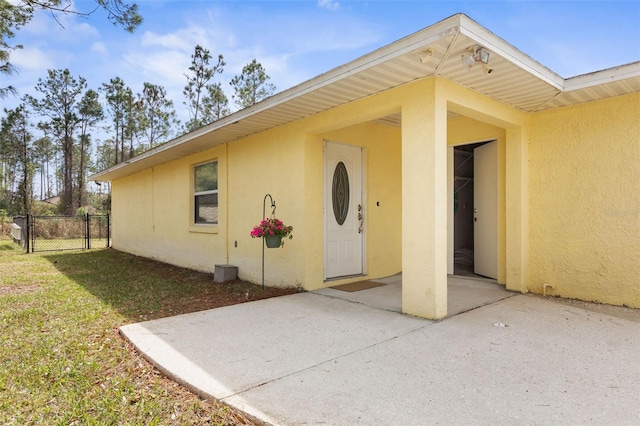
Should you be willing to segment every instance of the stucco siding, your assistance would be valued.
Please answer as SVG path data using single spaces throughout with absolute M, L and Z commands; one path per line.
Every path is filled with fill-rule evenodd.
M 152 173 L 150 169 L 125 178 L 112 182 L 111 194 L 112 198 L 112 215 L 111 219 L 112 227 L 112 245 L 115 249 L 139 255 L 147 256 L 145 242 L 153 232 L 152 191 Z M 134 211 L 135 206 L 140 207 Z
M 229 197 L 228 209 L 229 213 L 229 263 L 238 266 L 240 278 L 259 284 L 262 279 L 262 240 L 250 238 L 250 230 L 262 220 L 263 204 L 266 195 L 270 194 L 276 205 L 275 217 L 282 220 L 285 224 L 294 227 L 292 240 L 286 240 L 283 249 L 265 249 L 265 284 L 273 286 L 290 286 L 303 285 L 303 256 L 302 247 L 305 243 L 303 207 L 304 181 L 304 160 L 303 135 L 293 126 L 284 126 L 229 144 L 228 148 L 229 170 L 227 190 Z M 271 199 L 267 199 L 265 216 L 270 217 L 272 213 L 270 205 Z
M 531 256 L 530 260 L 531 290 L 542 294 L 546 284 L 548 294 L 640 308 L 640 190 L 640 95 L 636 94 L 537 114 L 532 117 L 530 135 L 530 184 Z
M 324 196 L 323 149 L 325 140 L 365 147 L 365 162 L 366 272 L 368 277 L 381 277 L 401 272 L 401 248 L 400 141 L 400 129 L 372 123 L 365 123 L 315 135 L 308 135 L 300 124 L 291 124 L 229 145 L 229 174 L 228 179 L 229 207 L 229 262 L 239 267 L 240 277 L 252 282 L 262 282 L 262 241 L 249 238 L 249 230 L 260 220 L 265 195 L 270 194 L 276 203 L 276 216 L 294 228 L 294 239 L 285 241 L 283 249 L 265 251 L 265 283 L 274 286 L 300 286 L 310 289 L 333 285 L 324 282 L 324 231 L 323 202 Z M 268 198 L 266 216 L 271 215 Z M 323 116 L 315 119 L 322 122 Z
M 263 199 L 268 192 L 277 203 L 276 216 L 294 227 L 294 240 L 287 240 L 283 249 L 265 249 L 265 284 L 272 286 L 297 286 L 313 289 L 363 278 L 359 276 L 330 282 L 324 281 L 324 141 L 328 141 L 364 147 L 365 223 L 365 278 L 377 278 L 401 272 L 406 261 L 421 265 L 427 252 L 419 247 L 403 253 L 403 232 L 410 241 L 414 232 L 403 226 L 403 216 L 410 208 L 415 223 L 422 223 L 428 215 L 439 218 L 432 231 L 445 235 L 440 216 L 447 214 L 443 165 L 428 156 L 411 167 L 419 175 L 426 167 L 437 168 L 438 175 L 425 180 L 403 169 L 403 163 L 416 160 L 410 156 L 403 157 L 403 148 L 409 141 L 419 153 L 430 140 L 439 159 L 446 148 L 438 142 L 446 139 L 449 145 L 497 139 L 499 150 L 498 190 L 499 194 L 498 280 L 510 289 L 640 307 L 640 180 L 640 95 L 633 95 L 528 115 L 441 79 L 427 79 L 413 83 L 152 168 L 113 182 L 113 244 L 116 249 L 211 273 L 216 264 L 228 263 L 238 266 L 240 278 L 259 284 L 262 277 L 262 241 L 251 239 L 248 232 L 262 219 Z M 211 160 L 218 160 L 219 222 L 218 226 L 193 226 L 192 166 Z M 418 123 L 424 125 L 429 113 L 420 99 L 438 94 L 432 106 L 444 124 L 447 110 L 459 114 L 448 121 L 446 130 L 428 121 L 432 139 L 426 139 Z M 416 207 L 414 197 L 401 195 L 413 187 L 418 195 L 430 181 L 435 202 Z M 401 112 L 401 128 L 376 123 L 376 119 Z M 444 238 L 434 254 L 435 264 L 444 265 L 446 243 Z M 417 240 L 433 251 L 437 247 L 425 237 Z M 422 272 L 413 279 L 424 280 Z
M 401 134 L 401 129 L 370 122 L 353 123 L 355 117 L 370 117 L 376 103 L 373 99 L 350 105 L 338 120 L 333 111 L 292 123 L 159 166 L 114 182 L 113 188 L 114 212 L 114 248 L 197 270 L 213 272 L 215 264 L 232 264 L 237 266 L 240 278 L 256 283 L 262 281 L 262 240 L 250 238 L 249 232 L 261 220 L 265 195 L 270 194 L 277 204 L 275 216 L 294 227 L 293 240 L 286 240 L 283 249 L 265 249 L 265 284 L 272 286 L 300 286 L 310 289 L 336 284 L 324 282 L 324 218 L 323 214 L 324 182 L 324 140 L 364 147 L 366 236 L 365 241 L 365 269 L 368 277 L 375 278 L 391 275 L 401 271 Z M 216 159 L 219 164 L 219 200 L 220 222 L 218 226 L 192 226 L 192 169 L 194 165 Z M 266 217 L 272 215 L 268 198 L 266 208 Z
M 402 256 L 401 238 L 402 228 L 401 214 L 402 210 L 401 183 L 401 132 L 399 128 L 369 122 L 326 134 L 328 140 L 364 147 L 365 161 L 365 201 L 364 212 L 366 236 L 366 246 L 365 253 L 367 254 L 366 271 L 368 275 L 375 277 L 389 276 L 401 272 Z
M 113 219 L 113 247 L 119 250 L 202 271 L 214 271 L 214 265 L 226 262 L 225 237 L 225 228 L 220 226 L 193 226 L 191 218 L 192 212 L 192 165 L 208 161 L 219 160 L 219 185 L 224 185 L 225 161 L 222 148 L 216 148 L 172 162 L 160 165 L 124 179 L 114 181 L 112 189 Z M 224 210 L 220 208 L 220 221 L 222 224 L 226 216 Z M 225 194 L 221 192 L 218 203 L 224 206 Z
M 504 129 L 496 126 L 485 123 L 463 116 L 460 116 L 447 119 L 447 145 L 454 146 L 495 140 L 498 144 L 498 197 L 498 275 L 497 282 L 504 284 L 506 280 L 506 216 L 505 173 L 506 151 L 505 147 L 506 143 L 506 133 Z M 450 238 L 449 256 L 453 256 L 453 234 Z M 453 233 L 453 212 L 450 212 L 449 222 L 450 230 Z

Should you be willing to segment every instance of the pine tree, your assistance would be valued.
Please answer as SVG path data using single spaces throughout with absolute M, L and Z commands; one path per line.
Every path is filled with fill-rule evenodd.
M 208 123 L 202 113 L 203 104 L 207 95 L 207 88 L 211 79 L 217 74 L 222 73 L 225 63 L 222 55 L 219 55 L 216 65 L 210 65 L 211 56 L 208 50 L 197 44 L 191 57 L 192 61 L 189 71 L 185 76 L 188 80 L 183 92 L 186 98 L 184 104 L 188 107 L 190 119 L 186 126 L 186 131 L 192 131 Z
M 216 83 L 207 87 L 208 94 L 203 103 L 203 115 L 207 122 L 214 122 L 230 114 L 230 111 L 228 103 L 228 99 L 224 92 L 220 83 Z
M 152 148 L 160 143 L 167 141 L 170 137 L 173 131 L 179 124 L 172 101 L 167 98 L 167 93 L 164 87 L 146 82 L 145 81 L 142 94 L 138 95 L 141 105 L 141 133 L 144 134 L 147 143 L 143 148 Z
M 80 16 L 86 18 L 94 12 L 95 6 L 86 12 L 74 8 L 77 2 L 68 1 L 66 5 L 61 4 L 62 0 L 28 0 L 14 1 L 0 0 L 0 74 L 10 75 L 15 71 L 15 67 L 10 63 L 10 55 L 13 50 L 22 49 L 22 45 L 12 45 L 7 41 L 15 36 L 15 32 L 31 21 L 35 12 L 39 10 L 47 10 L 55 17 L 60 14 Z M 133 32 L 142 22 L 142 18 L 139 14 L 137 3 L 126 3 L 122 0 L 95 0 L 98 6 L 106 11 L 111 22 L 122 27 L 129 32 Z M 11 93 L 15 93 L 13 86 L 0 87 L 0 99 Z
M 75 214 L 73 198 L 73 176 L 75 143 L 74 134 L 81 120 L 79 110 L 81 93 L 86 89 L 86 81 L 81 76 L 77 79 L 72 77 L 69 70 L 64 70 L 49 70 L 47 80 L 39 79 L 35 89 L 45 96 L 39 100 L 30 96 L 28 97 L 33 109 L 46 119 L 39 126 L 54 137 L 58 143 L 63 157 L 62 174 L 63 188 L 61 196 L 61 208 L 65 214 Z
M 230 83 L 234 90 L 234 101 L 239 108 L 246 108 L 272 95 L 276 89 L 274 85 L 267 82 L 270 78 L 260 63 L 253 59 L 250 63 L 243 67 L 242 74 L 233 78 Z
M 84 95 L 80 102 L 78 110 L 80 128 L 79 147 L 79 159 L 77 175 L 77 208 L 86 205 L 86 182 L 87 166 L 90 161 L 91 145 L 91 136 L 90 132 L 91 128 L 104 118 L 102 106 L 99 100 L 99 96 L 97 92 L 90 89 Z
M 136 117 L 134 105 L 134 98 L 132 90 L 128 87 L 120 77 L 114 77 L 108 84 L 103 82 L 101 90 L 105 95 L 108 109 L 113 125 L 114 136 L 113 140 L 114 144 L 114 153 L 115 157 L 112 165 L 124 162 L 129 156 L 125 154 L 125 142 L 129 140 L 132 146 L 132 139 L 136 129 L 136 125 L 132 122 Z
M 33 197 L 33 179 L 35 172 L 35 164 L 34 151 L 32 142 L 33 136 L 30 131 L 29 112 L 24 103 L 12 110 L 5 110 L 6 117 L 2 118 L 0 132 L 0 140 L 2 144 L 3 161 L 7 161 L 9 166 L 13 169 L 14 177 L 18 177 L 17 188 L 17 197 L 18 203 L 15 207 L 18 212 L 25 214 L 31 212 L 31 201 Z

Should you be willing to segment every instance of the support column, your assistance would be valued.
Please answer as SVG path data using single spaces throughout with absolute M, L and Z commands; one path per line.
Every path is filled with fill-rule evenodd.
M 426 81 L 424 89 L 403 105 L 402 116 L 402 266 L 403 273 L 402 296 L 402 311 L 407 314 L 432 319 L 444 318 L 447 314 L 447 195 L 446 101 L 437 100 L 437 80 Z
M 528 139 L 523 127 L 513 127 L 506 130 L 506 189 L 505 193 L 506 203 L 506 285 L 507 289 L 524 293 L 528 292 L 529 227 L 528 156 Z

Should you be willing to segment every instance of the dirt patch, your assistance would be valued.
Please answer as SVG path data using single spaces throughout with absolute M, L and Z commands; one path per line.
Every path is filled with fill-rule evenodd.
M 216 283 L 208 276 L 209 284 L 202 288 L 198 294 L 192 297 L 179 299 L 170 304 L 164 304 L 158 311 L 143 314 L 140 319 L 147 320 L 161 318 L 206 310 L 253 301 L 275 297 L 298 293 L 300 290 L 296 288 L 278 288 L 258 286 L 241 280 L 236 280 L 223 283 Z
M 21 295 L 35 292 L 41 288 L 36 285 L 17 285 L 15 286 L 0 286 L 0 296 L 7 295 Z
M 0 220 L 0 240 L 8 240 L 12 239 L 11 234 L 11 226 L 12 222 Z

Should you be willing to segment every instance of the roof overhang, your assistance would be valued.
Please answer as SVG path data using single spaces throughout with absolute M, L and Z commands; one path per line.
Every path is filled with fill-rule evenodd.
M 234 113 L 206 126 L 182 136 L 90 177 L 94 181 L 113 181 L 155 166 L 288 123 L 429 76 L 441 76 L 504 103 L 527 112 L 534 112 L 622 95 L 640 91 L 640 61 L 593 73 L 565 79 L 518 50 L 465 15 L 457 14 L 420 31 L 268 98 L 252 106 Z M 490 61 L 484 71 L 479 67 L 469 68 L 462 63 L 461 57 L 476 45 L 489 51 Z

